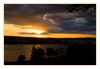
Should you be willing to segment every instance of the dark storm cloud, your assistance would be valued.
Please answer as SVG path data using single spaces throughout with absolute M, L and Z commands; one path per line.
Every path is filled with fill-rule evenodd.
M 41 5 L 35 4 L 33 5 L 29 4 L 31 5 L 27 4 L 8 4 L 10 5 L 6 4 L 5 5 L 5 13 L 11 14 L 9 13 L 13 14 L 11 13 L 16 14 L 21 14 L 19 13 L 26 14 L 35 14 L 46 13 L 50 12 L 48 13 L 52 12 L 50 13 L 55 12 L 65 11 L 67 9 L 63 6 L 65 5 L 52 5 L 54 4 L 50 5 L 40 4 Z
M 20 14 L 18 15 L 23 14 L 36 14 L 45 13 L 43 14 L 48 13 L 52 13 L 63 12 L 67 12 L 65 11 L 70 12 L 77 12 L 75 11 L 79 12 L 83 12 L 81 11 L 89 13 L 94 13 L 95 15 L 95 5 L 93 4 L 88 5 L 90 4 L 81 5 L 79 4 L 80 5 L 76 4 L 77 5 L 73 4 L 74 5 L 66 4 L 68 5 L 60 4 L 55 4 L 57 5 L 53 4 L 6 4 L 4 5 L 5 9 L 4 7 L 5 13 L 6 14 L 5 17 L 7 17 L 7 15 L 12 16 L 18 14 L 16 15 Z
M 37 4 L 31 5 L 33 4 L 28 5 L 30 4 L 5 4 L 4 8 L 5 18 L 5 23 L 17 24 L 22 25 L 20 24 L 25 24 L 25 22 L 29 22 L 26 24 L 30 25 L 34 25 L 38 22 L 45 22 L 41 25 L 47 26 L 49 28 L 48 31 L 52 33 L 62 33 L 60 32 L 65 33 L 91 33 L 95 34 L 96 32 L 96 5 L 94 4 L 68 4 L 64 5 L 66 4 L 55 4 L 57 5 L 51 4 L 40 4 L 42 5 Z M 42 19 L 45 14 L 47 14 L 47 20 L 49 20 L 48 23 Z M 57 24 L 52 24 L 49 22 L 51 20 L 53 21 Z
M 91 33 L 95 34 L 96 32 L 96 21 L 94 13 L 91 17 L 91 14 L 89 14 L 82 12 L 81 13 L 73 12 L 71 13 L 69 12 L 65 13 L 58 13 L 50 15 L 50 13 L 48 17 L 52 18 L 53 19 L 57 22 L 58 26 L 61 30 L 58 30 L 60 31 L 56 30 L 58 31 L 54 31 L 59 33 L 59 31 L 61 32 L 68 33 Z
M 64 33 L 92 33 L 95 34 L 95 31 L 96 31 L 96 25 L 95 22 L 91 22 L 92 21 L 86 20 L 84 18 L 75 18 L 75 19 L 70 19 L 71 20 L 59 21 L 58 26 L 61 30 L 58 31 L 59 32 L 60 31 L 60 32 L 64 32 Z M 54 29 L 52 28 L 52 29 Z M 56 32 L 57 32 L 57 31 Z

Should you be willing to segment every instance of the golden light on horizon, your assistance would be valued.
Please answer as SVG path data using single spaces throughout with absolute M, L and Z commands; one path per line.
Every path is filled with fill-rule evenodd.
M 50 33 L 52 34 L 38 34 L 40 35 L 36 34 L 25 34 L 19 35 L 17 36 L 26 37 L 30 37 L 43 38 L 96 38 L 96 35 L 94 34 L 74 34 L 76 33 L 71 34 L 70 32 L 70 34 L 64 33 L 60 33 L 56 34 Z
M 38 29 L 27 29 L 27 32 L 30 33 L 41 34 L 45 32 L 46 32 L 46 31 Z
M 91 39 L 91 37 L 96 38 L 96 34 L 91 34 L 77 33 L 49 33 L 47 27 L 41 26 L 33 26 L 32 24 L 32 28 L 30 24 L 30 26 L 17 26 L 13 24 L 4 24 L 4 36 L 17 36 L 26 37 L 30 37 L 43 38 L 86 38 L 90 37 Z M 22 31 L 22 35 L 21 33 Z

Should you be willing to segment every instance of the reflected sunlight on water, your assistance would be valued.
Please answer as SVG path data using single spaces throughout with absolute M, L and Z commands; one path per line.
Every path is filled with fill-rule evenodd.
M 31 53 L 33 45 L 31 45 L 33 44 L 28 45 L 30 44 L 25 44 L 19 45 L 21 44 L 15 45 L 6 45 L 5 43 L 4 49 L 5 53 L 4 51 L 4 60 L 7 61 L 16 61 L 19 55 L 22 54 L 26 56 L 27 60 L 29 60 L 31 56 Z M 44 51 L 47 49 L 45 48 L 52 48 L 57 49 L 62 48 L 67 49 L 68 45 L 64 44 L 40 44 L 42 45 L 38 44 L 36 44 L 33 46 L 36 46 L 36 48 L 40 47 L 45 50 Z

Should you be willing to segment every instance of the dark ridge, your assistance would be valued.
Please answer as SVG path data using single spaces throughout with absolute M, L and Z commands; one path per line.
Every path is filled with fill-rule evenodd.
M 70 40 L 80 40 L 80 41 L 86 41 L 87 42 L 87 41 L 93 41 L 93 40 L 96 41 L 96 38 L 33 38 L 33 37 L 17 37 L 17 36 L 4 36 L 4 44 L 67 44 Z M 91 40 L 92 39 L 92 40 Z

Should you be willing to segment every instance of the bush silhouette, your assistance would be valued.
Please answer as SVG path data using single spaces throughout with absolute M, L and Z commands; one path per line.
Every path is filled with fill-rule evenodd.
M 53 48 L 47 48 L 46 51 L 46 55 L 49 56 L 58 56 L 59 54 L 59 50 L 58 49 L 54 50 Z
M 24 62 L 26 58 L 25 55 L 19 55 L 18 60 L 18 62 Z
M 46 51 L 46 55 L 49 56 L 53 56 L 54 52 L 54 49 L 52 48 L 47 48 Z
M 60 56 L 63 56 L 64 52 L 64 48 L 60 48 L 59 51 Z

